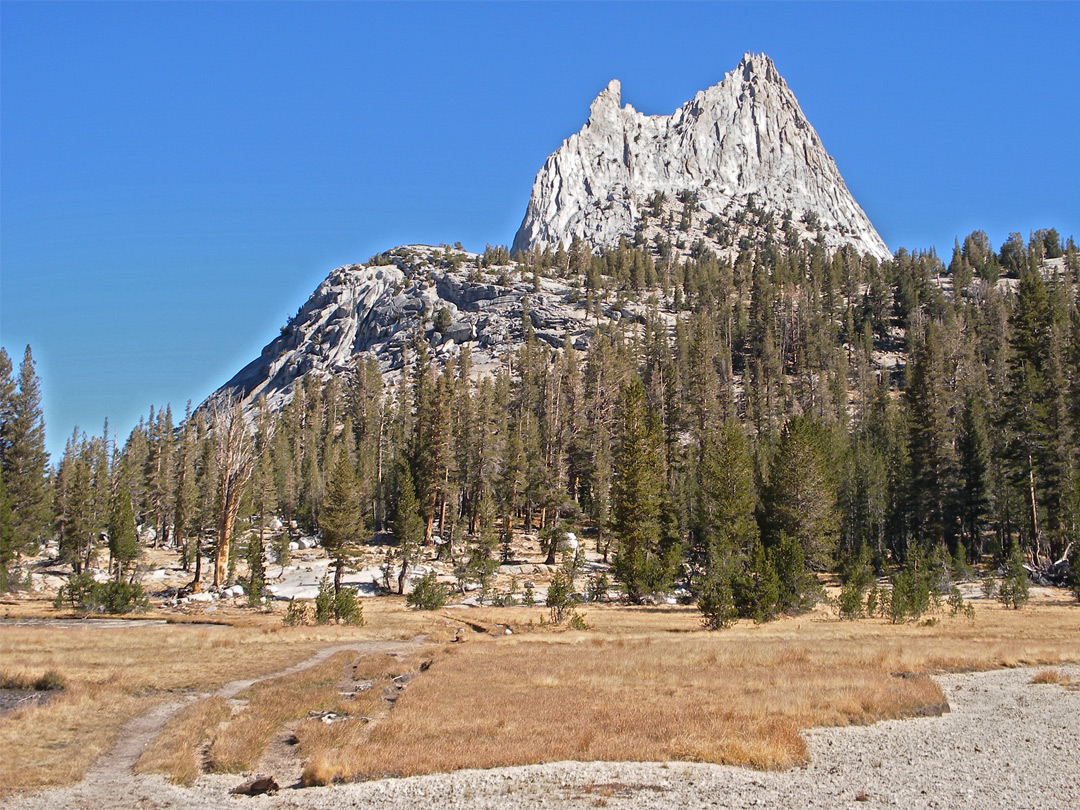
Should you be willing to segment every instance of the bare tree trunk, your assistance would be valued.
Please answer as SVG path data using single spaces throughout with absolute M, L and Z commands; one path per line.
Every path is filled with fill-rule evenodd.
M 1030 454 L 1028 458 L 1029 464 L 1029 488 L 1032 528 L 1033 539 L 1034 543 L 1033 552 L 1034 556 L 1033 561 L 1036 567 L 1041 567 L 1043 558 L 1042 551 L 1041 535 L 1039 529 L 1037 504 L 1035 486 L 1033 471 L 1033 461 Z
M 228 396 L 223 402 L 216 403 L 214 409 L 213 428 L 218 475 L 218 542 L 216 551 L 213 583 L 216 588 L 223 585 L 228 574 L 230 546 L 243 488 L 252 470 L 254 455 L 253 441 L 246 424 L 240 402 Z
M 427 546 L 432 543 L 434 515 L 434 503 L 432 503 L 431 508 L 425 519 L 425 526 L 424 545 Z

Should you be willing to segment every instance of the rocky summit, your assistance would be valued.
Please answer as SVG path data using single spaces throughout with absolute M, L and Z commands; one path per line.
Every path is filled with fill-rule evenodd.
M 210 397 L 212 401 L 228 395 L 241 400 L 249 410 L 263 394 L 271 410 L 278 410 L 291 399 L 298 382 L 311 373 L 320 381 L 353 369 L 356 356 L 368 353 L 378 361 L 380 371 L 393 378 L 403 368 L 408 354 L 422 340 L 439 366 L 468 346 L 475 375 L 493 372 L 506 363 L 524 339 L 523 330 L 529 327 L 537 340 L 557 349 L 568 343 L 584 350 L 595 325 L 624 320 L 643 320 L 646 304 L 626 301 L 589 310 L 587 298 L 580 288 L 563 279 L 528 275 L 505 255 L 505 248 L 478 255 L 458 248 L 411 245 L 380 254 L 364 264 L 346 266 L 333 270 L 263 352 Z
M 643 231 L 653 238 L 664 229 L 662 200 L 693 200 L 702 220 L 711 220 L 710 240 L 720 249 L 738 241 L 719 238 L 748 206 L 758 206 L 780 217 L 789 211 L 805 232 L 819 231 L 830 250 L 849 245 L 882 261 L 892 254 L 856 201 L 784 79 L 768 56 L 748 54 L 722 82 L 700 93 L 669 116 L 648 116 L 621 102 L 621 84 L 613 79 L 591 105 L 588 123 L 550 156 L 536 178 L 527 211 L 513 242 L 513 252 L 568 246 L 576 236 L 594 247 L 612 246 Z M 650 227 L 649 211 L 656 217 Z
M 787 245 L 816 240 L 831 251 L 846 246 L 884 261 L 891 254 L 855 200 L 769 57 L 748 55 L 720 84 L 701 92 L 671 116 L 647 116 L 621 104 L 620 85 L 614 80 L 593 102 L 588 123 L 551 155 L 536 179 L 525 218 L 514 242 L 513 253 L 529 254 L 528 262 L 516 262 L 505 247 L 476 254 L 457 248 L 414 245 L 393 249 L 366 262 L 335 269 L 259 356 L 210 398 L 239 397 L 250 409 L 263 394 L 272 410 L 289 402 L 298 382 L 309 374 L 323 380 L 353 368 L 356 356 L 369 352 L 390 377 L 405 366 L 408 352 L 422 340 L 440 365 L 469 345 L 475 374 L 498 369 L 520 345 L 527 322 L 538 339 L 556 348 L 568 343 L 584 349 L 594 326 L 620 320 L 643 320 L 648 294 L 590 301 L 579 282 L 560 272 L 532 273 L 530 265 L 569 264 L 560 245 L 574 255 L 617 247 L 624 239 L 666 266 L 678 258 L 700 257 L 702 247 L 732 261 L 739 250 L 773 250 L 781 237 Z M 657 302 L 659 316 L 673 321 L 677 306 L 666 292 Z

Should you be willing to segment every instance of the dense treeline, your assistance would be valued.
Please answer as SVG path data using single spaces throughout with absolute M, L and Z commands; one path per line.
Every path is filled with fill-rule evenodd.
M 252 595 L 260 594 L 268 523 L 275 516 L 321 532 L 337 577 L 372 533 L 392 533 L 399 586 L 437 534 L 464 577 L 486 582 L 518 532 L 538 532 L 551 563 L 565 529 L 583 532 L 605 557 L 630 600 L 685 586 L 716 627 L 742 615 L 762 620 L 809 605 L 818 594 L 816 572 L 837 571 L 862 592 L 871 570 L 943 579 L 978 562 L 1041 568 L 1078 549 L 1080 526 L 1080 251 L 1052 230 L 1012 237 L 996 252 L 981 231 L 958 243 L 947 266 L 933 253 L 899 252 L 887 263 L 796 239 L 787 219 L 758 244 L 746 244 L 731 262 L 696 243 L 681 260 L 665 245 L 627 245 L 593 256 L 581 242 L 506 266 L 505 249 L 489 248 L 473 270 L 567 277 L 594 311 L 632 299 L 650 304 L 641 322 L 597 325 L 585 351 L 551 348 L 534 338 L 527 310 L 522 319 L 522 348 L 498 373 L 475 381 L 467 345 L 441 370 L 428 353 L 433 324 L 417 334 L 404 372 L 387 384 L 372 357 L 358 356 L 350 373 L 325 381 L 306 378 L 280 414 L 261 404 L 246 428 L 239 404 L 223 401 L 175 421 L 171 410 L 152 411 L 120 447 L 107 430 L 94 438 L 75 431 L 52 475 L 46 475 L 42 436 L 33 436 L 41 414 L 29 349 L 17 382 L 5 352 L 0 359 L 3 540 L 0 571 L 37 542 L 56 535 L 62 557 L 79 572 L 107 552 L 117 578 L 130 577 L 137 548 L 127 525 L 154 527 L 154 542 L 176 545 L 195 582 L 223 585 L 235 577 L 237 556 L 247 555 Z

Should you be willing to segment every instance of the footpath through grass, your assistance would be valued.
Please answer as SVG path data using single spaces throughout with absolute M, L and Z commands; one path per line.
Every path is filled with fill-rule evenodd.
M 271 740 L 286 731 L 295 734 L 307 784 L 561 760 L 690 760 L 782 769 L 806 760 L 802 731 L 810 726 L 858 723 L 941 711 L 944 697 L 928 675 L 940 671 L 1080 661 L 1080 609 L 1043 603 L 1018 611 L 981 605 L 974 620 L 941 616 L 935 624 L 890 625 L 881 621 L 840 622 L 823 612 L 760 626 L 744 623 L 717 633 L 704 632 L 694 608 L 589 607 L 586 618 L 593 629 L 579 633 L 539 626 L 540 608 L 495 608 L 427 613 L 407 611 L 398 599 L 366 602 L 366 628 L 281 628 L 280 618 L 235 617 L 240 627 L 171 626 L 60 630 L 0 626 L 0 658 L 18 661 L 28 677 L 51 669 L 61 673 L 68 687 L 53 703 L 0 718 L 0 793 L 77 781 L 96 755 L 110 747 L 123 723 L 159 700 L 210 691 L 231 680 L 281 671 L 321 648 L 367 638 L 410 638 L 423 631 L 434 646 L 417 659 L 342 653 L 315 668 L 254 686 L 231 704 L 217 699 L 195 702 L 167 724 L 138 767 L 189 783 L 207 768 L 227 772 L 256 769 Z M 327 725 L 307 713 L 332 711 L 345 719 Z M 469 626 L 461 643 L 448 643 L 458 628 Z M 403 689 L 392 680 L 402 674 L 411 678 Z

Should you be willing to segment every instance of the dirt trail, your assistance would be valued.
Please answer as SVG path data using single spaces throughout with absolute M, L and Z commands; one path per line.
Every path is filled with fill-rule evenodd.
M 0 800 L 0 807 L 21 810 L 63 808 L 94 810 L 128 810 L 132 808 L 156 808 L 173 805 L 173 801 L 185 806 L 190 800 L 183 788 L 161 784 L 160 778 L 135 776 L 134 767 L 147 746 L 179 710 L 197 700 L 213 697 L 229 699 L 258 683 L 294 674 L 322 663 L 337 653 L 349 651 L 368 655 L 379 654 L 410 654 L 427 643 L 424 635 L 406 641 L 367 641 L 324 647 L 307 659 L 291 667 L 259 677 L 232 681 L 214 691 L 156 705 L 148 712 L 127 723 L 121 730 L 116 744 L 93 764 L 82 782 L 70 787 L 50 789 L 24 797 L 13 797 L 4 802 Z

